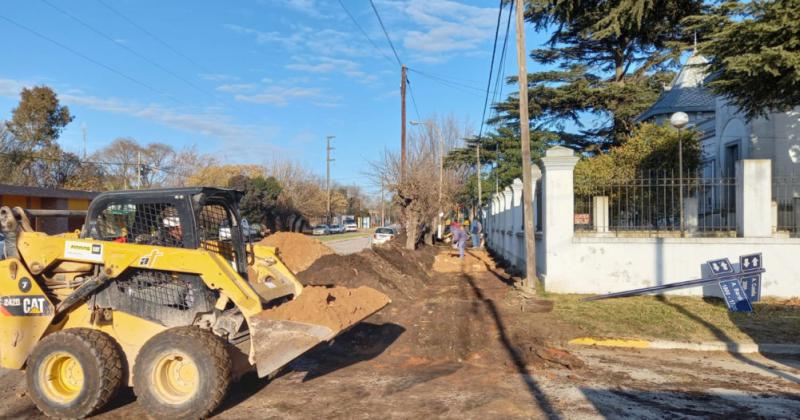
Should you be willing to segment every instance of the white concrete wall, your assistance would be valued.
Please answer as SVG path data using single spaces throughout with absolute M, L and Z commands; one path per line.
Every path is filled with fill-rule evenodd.
M 762 292 L 764 296 L 787 297 L 800 296 L 800 274 L 796 268 L 800 254 L 800 239 L 768 238 L 619 238 L 575 237 L 568 246 L 561 249 L 559 261 L 548 260 L 548 264 L 566 264 L 570 268 L 557 277 L 548 275 L 545 282 L 547 291 L 563 293 L 606 293 L 700 278 L 706 272 L 705 261 L 726 257 L 736 264 L 740 255 L 761 252 L 766 272 L 763 276 Z M 669 293 L 689 295 L 718 295 L 718 286 L 686 288 Z
M 768 207 L 761 201 L 768 200 L 770 195 L 753 187 L 769 185 L 769 161 L 748 161 L 743 163 L 739 181 L 748 183 L 739 194 L 743 202 L 741 224 L 749 227 L 739 233 L 748 237 L 728 238 L 648 238 L 614 237 L 604 233 L 575 236 L 573 232 L 573 217 L 572 168 L 576 159 L 559 147 L 543 159 L 543 233 L 537 236 L 537 269 L 547 291 L 563 293 L 605 293 L 699 278 L 705 274 L 707 260 L 727 257 L 736 264 L 740 255 L 762 252 L 766 272 L 763 276 L 762 295 L 786 298 L 800 296 L 800 238 L 771 237 L 764 234 L 763 210 Z M 517 183 L 505 192 L 493 197 L 488 214 L 486 235 L 488 247 L 524 271 L 524 237 L 520 220 L 508 216 L 521 213 L 520 202 L 502 199 L 506 194 L 514 195 Z M 718 287 L 717 286 L 695 287 L 669 292 L 690 295 L 718 295 Z M 746 176 L 750 171 L 759 176 Z

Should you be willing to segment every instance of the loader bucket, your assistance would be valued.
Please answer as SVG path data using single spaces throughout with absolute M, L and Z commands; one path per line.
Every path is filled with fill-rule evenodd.
M 371 288 L 362 286 L 354 289 L 339 287 L 305 287 L 297 298 L 273 308 L 268 309 L 250 318 L 250 331 L 258 376 L 264 377 L 274 372 L 323 341 L 330 340 L 387 305 L 391 301 L 387 296 Z

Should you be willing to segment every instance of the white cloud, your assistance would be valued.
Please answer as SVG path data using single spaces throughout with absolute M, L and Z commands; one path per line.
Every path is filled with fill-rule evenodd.
M 217 87 L 216 90 L 221 92 L 232 93 L 238 93 L 248 91 L 256 88 L 256 84 L 244 83 L 238 84 L 224 84 Z
M 201 79 L 213 81 L 229 81 L 238 80 L 238 77 L 230 75 L 224 74 L 214 74 L 202 73 L 198 75 Z
M 363 57 L 371 53 L 370 47 L 366 45 L 359 39 L 354 37 L 351 33 L 330 29 L 315 28 L 302 25 L 294 25 L 285 34 L 277 31 L 266 31 L 234 24 L 223 24 L 224 27 L 236 33 L 252 37 L 257 43 L 268 45 L 274 44 L 279 45 L 289 50 L 300 52 L 314 51 L 327 56 L 340 55 L 355 57 Z
M 351 60 L 331 58 L 332 57 L 322 57 L 314 58 L 312 62 L 304 61 L 298 57 L 292 57 L 297 61 L 285 66 L 287 69 L 304 72 L 324 74 L 331 73 L 340 73 L 355 78 L 360 82 L 365 83 L 369 83 L 375 81 L 377 77 L 362 70 L 360 64 Z
M 320 89 L 316 88 L 296 87 L 285 87 L 272 85 L 259 92 L 251 94 L 238 94 L 233 97 L 238 101 L 261 104 L 268 104 L 280 106 L 284 106 L 288 104 L 290 99 L 297 98 L 318 98 L 322 97 L 322 93 Z

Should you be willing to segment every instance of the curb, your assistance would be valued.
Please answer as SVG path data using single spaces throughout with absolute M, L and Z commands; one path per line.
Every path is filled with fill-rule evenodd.
M 593 346 L 644 349 L 706 351 L 721 351 L 740 354 L 753 353 L 800 355 L 800 345 L 790 344 L 760 344 L 749 342 L 727 342 L 717 341 L 696 343 L 659 340 L 621 339 L 610 339 L 586 337 L 571 339 L 568 345 Z

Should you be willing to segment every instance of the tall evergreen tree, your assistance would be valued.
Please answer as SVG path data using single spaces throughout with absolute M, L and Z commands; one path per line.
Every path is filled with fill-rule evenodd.
M 800 106 L 800 0 L 769 0 L 744 3 L 728 0 L 716 6 L 713 13 L 687 18 L 685 22 L 702 34 L 704 39 L 700 46 L 701 51 L 711 58 L 710 71 L 714 76 L 708 87 L 738 106 L 751 118 L 772 111 L 783 111 Z

